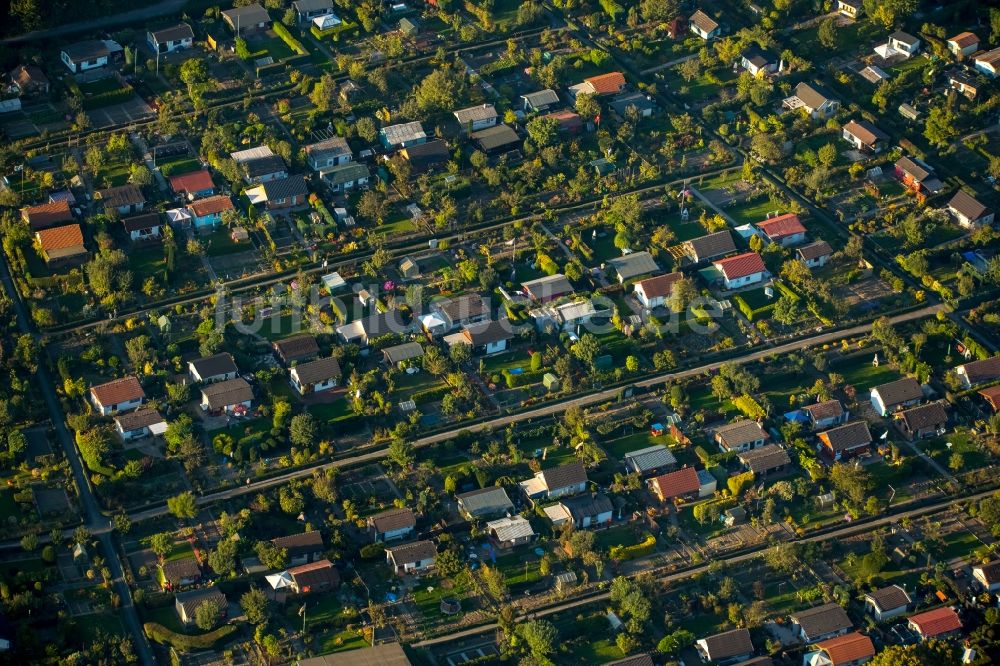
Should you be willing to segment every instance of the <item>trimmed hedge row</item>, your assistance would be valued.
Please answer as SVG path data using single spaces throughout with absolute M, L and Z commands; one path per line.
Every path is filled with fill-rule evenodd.
M 273 25 L 273 30 L 278 37 L 294 52 L 299 55 L 307 55 L 308 52 L 299 40 L 290 34 L 287 28 L 282 23 L 275 22 Z
M 451 387 L 444 385 L 415 392 L 411 395 L 411 399 L 418 405 L 434 402 L 442 400 L 445 395 L 451 392 Z
M 318 40 L 329 38 L 334 41 L 338 40 L 340 34 L 347 31 L 356 29 L 358 25 L 345 19 L 341 24 L 325 30 L 320 30 L 315 24 L 311 25 L 310 30 L 311 34 Z
M 756 309 L 752 308 L 740 294 L 734 294 L 733 299 L 737 306 L 747 319 L 752 322 L 756 320 L 770 315 L 773 310 L 774 306 L 773 302 Z
M 630 546 L 616 545 L 611 547 L 609 553 L 612 560 L 619 561 L 623 561 L 630 560 L 649 555 L 655 550 L 656 540 L 652 534 L 647 534 L 642 542 Z
M 761 420 L 766 417 L 766 413 L 759 403 L 748 395 L 744 394 L 733 398 L 732 401 L 735 407 L 743 413 L 744 415 L 753 420 Z
M 536 371 L 528 371 L 517 374 L 511 374 L 509 369 L 504 369 L 502 373 L 508 388 L 514 388 L 524 386 L 541 382 L 546 371 L 544 369 Z
M 92 110 L 109 106 L 127 101 L 133 96 L 134 92 L 132 88 L 128 86 L 123 87 L 99 93 L 84 99 L 81 106 L 85 110 Z
M 177 633 L 157 623 L 150 622 L 144 624 L 143 628 L 148 637 L 155 642 L 168 645 L 182 652 L 211 649 L 217 644 L 235 632 L 237 626 L 228 624 L 220 627 L 210 632 L 196 636 L 191 636 Z
M 506 72 L 517 68 L 519 61 L 509 57 L 504 57 L 486 64 L 479 68 L 479 73 L 483 76 L 487 76 Z

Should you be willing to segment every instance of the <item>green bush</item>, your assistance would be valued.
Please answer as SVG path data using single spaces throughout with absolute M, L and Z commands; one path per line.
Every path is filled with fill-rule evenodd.
M 316 39 L 321 40 L 328 38 L 334 41 L 338 40 L 340 35 L 345 32 L 355 30 L 358 24 L 345 20 L 341 24 L 325 30 L 320 30 L 314 23 L 310 28 L 310 32 Z
M 91 110 L 105 107 L 127 101 L 133 96 L 134 92 L 132 88 L 128 86 L 123 87 L 95 94 L 85 98 L 82 103 L 83 110 Z
M 481 67 L 479 71 L 480 75 L 487 76 L 505 73 L 518 67 L 520 61 L 505 55 L 504 57 L 486 64 Z
M 754 420 L 760 420 L 766 417 L 764 409 L 749 395 L 744 394 L 733 398 L 732 401 L 735 407 L 741 411 L 747 417 Z
M 294 52 L 299 55 L 307 55 L 308 51 L 304 47 L 301 42 L 291 35 L 288 30 L 283 24 L 275 22 L 273 25 L 273 29 L 276 35 Z
M 236 632 L 236 626 L 227 624 L 207 633 L 195 636 L 179 634 L 157 623 L 144 623 L 144 630 L 146 634 L 152 641 L 171 646 L 177 650 L 183 652 L 212 649 L 224 639 Z
M 506 384 L 510 388 L 520 387 L 541 382 L 545 372 L 544 370 L 523 372 L 520 374 L 511 374 L 509 369 L 504 369 L 503 373 Z
M 740 310 L 750 322 L 769 316 L 774 306 L 773 302 L 761 307 L 754 310 L 740 294 L 735 294 L 733 299 Z
M 385 549 L 384 545 L 380 543 L 370 543 L 372 544 L 367 544 L 360 549 L 359 553 L 362 559 L 367 560 L 374 560 L 378 559 L 384 555 Z
M 655 550 L 656 540 L 652 534 L 647 534 L 642 542 L 630 546 L 616 545 L 611 547 L 609 553 L 612 560 L 619 561 L 623 561 L 630 560 L 649 555 Z
M 696 446 L 694 450 L 696 455 L 701 461 L 704 466 L 707 466 L 709 462 L 712 458 L 711 454 L 707 451 L 701 446 Z
M 411 399 L 418 405 L 434 402 L 441 400 L 445 395 L 451 391 L 450 386 L 444 385 L 443 386 L 435 387 L 415 392 L 411 395 Z

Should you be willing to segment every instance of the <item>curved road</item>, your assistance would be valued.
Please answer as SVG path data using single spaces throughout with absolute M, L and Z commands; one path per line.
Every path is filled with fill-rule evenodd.
M 411 444 L 418 449 L 455 437 L 459 432 L 501 428 L 509 424 L 537 418 L 550 417 L 564 412 L 567 407 L 574 406 L 584 407 L 615 398 L 629 386 L 648 388 L 674 380 L 697 375 L 716 370 L 725 363 L 743 364 L 759 360 L 768 356 L 794 351 L 865 333 L 870 330 L 870 324 L 863 324 L 852 328 L 829 332 L 793 341 L 771 348 L 750 352 L 744 356 L 659 375 L 630 384 L 542 406 L 535 409 L 495 418 L 481 423 L 458 427 L 414 440 Z M 381 448 L 372 451 L 290 472 L 242 486 L 204 495 L 198 498 L 199 504 L 207 504 L 251 493 L 311 475 L 318 470 L 356 466 L 385 458 L 388 454 L 388 448 Z M 944 305 L 932 305 L 918 310 L 892 317 L 893 324 L 924 318 L 944 309 Z M 165 504 L 129 515 L 134 522 L 166 515 L 167 511 Z
M 111 574 L 112 584 L 121 601 L 120 612 L 131 634 L 141 663 L 151 665 L 155 663 L 152 652 L 141 625 L 116 547 L 108 518 L 102 514 L 98 502 L 94 496 L 73 440 L 65 424 L 65 420 L 44 359 L 40 359 L 35 379 L 44 399 L 49 415 L 72 471 L 86 519 L 86 526 L 100 542 Z M 37 342 L 37 333 L 32 330 L 31 320 L 13 283 L 5 255 L 0 251 L 0 280 L 14 306 L 19 329 L 22 333 L 32 335 Z
M 820 542 L 848 537 L 870 531 L 874 528 L 895 523 L 906 517 L 913 518 L 939 512 L 948 508 L 957 500 L 953 498 L 947 498 L 932 505 L 881 517 L 848 526 L 834 531 L 803 538 L 788 543 Z M 658 577 L 659 582 L 671 583 L 693 577 L 708 572 L 715 562 L 722 562 L 728 565 L 739 563 L 759 557 L 769 546 L 765 545 L 748 552 L 717 560 L 711 563 Z M 587 597 L 549 606 L 530 613 L 531 619 L 547 616 L 608 599 L 610 593 L 604 592 Z M 499 629 L 497 623 L 489 623 L 468 629 L 414 643 L 413 647 L 426 647 L 474 636 Z M 960 499 L 964 501 L 979 500 L 993 495 L 997 490 L 992 489 Z M 528 619 L 523 615 L 518 619 Z
M 106 16 L 35 31 L 2 39 L 0 43 L 10 44 L 27 42 L 108 27 L 128 24 L 182 11 L 188 0 L 167 0 L 136 9 Z

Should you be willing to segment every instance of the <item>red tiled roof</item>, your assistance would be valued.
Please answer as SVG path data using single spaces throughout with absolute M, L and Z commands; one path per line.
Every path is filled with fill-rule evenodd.
M 660 496 L 665 500 L 690 494 L 699 491 L 700 483 L 697 472 L 693 467 L 687 467 L 652 479 L 650 483 L 655 484 L 659 491 Z
M 132 375 L 90 388 L 91 393 L 103 406 L 108 407 L 140 398 L 146 396 L 137 378 Z
M 170 184 L 173 191 L 177 193 L 184 192 L 197 192 L 207 190 L 214 189 L 214 184 L 209 171 L 205 170 L 196 171 L 170 177 Z
M 873 643 L 869 637 L 858 632 L 848 634 L 817 643 L 815 647 L 827 653 L 833 666 L 837 666 L 874 656 L 875 650 Z
M 714 262 L 715 266 L 720 270 L 727 279 L 736 279 L 758 273 L 764 272 L 766 268 L 762 259 L 758 253 L 754 252 L 749 252 Z
M 664 297 L 668 296 L 671 292 L 674 284 L 684 275 L 679 272 L 675 272 L 645 279 L 637 283 L 636 287 L 641 287 L 647 298 Z
M 200 217 L 211 214 L 220 213 L 224 211 L 233 209 L 234 207 L 229 197 L 224 195 L 217 195 L 192 202 L 189 207 L 196 216 Z
M 83 237 L 81 228 L 79 224 L 72 224 L 64 226 L 48 229 L 38 230 L 36 234 L 39 244 L 44 251 L 49 252 L 55 250 L 70 248 L 83 245 Z
M 979 44 L 979 38 L 974 33 L 966 31 L 955 36 L 948 40 L 950 42 L 955 43 L 958 47 L 963 49 L 974 44 Z
M 612 72 L 587 78 L 585 82 L 590 84 L 596 94 L 601 95 L 610 94 L 619 92 L 626 82 L 623 74 L 619 72 Z
M 73 216 L 67 199 L 34 206 L 32 206 L 21 209 L 22 219 L 28 223 L 33 230 L 37 230 L 43 228 L 48 227 L 61 222 L 68 222 L 73 220 Z
M 757 224 L 758 229 L 771 239 L 776 240 L 799 233 L 805 233 L 806 229 L 802 224 L 797 215 L 793 213 L 783 214 L 764 221 Z
M 924 637 L 933 637 L 961 629 L 962 625 L 957 613 L 950 607 L 943 607 L 911 616 L 909 621 L 920 633 Z
M 999 385 L 980 390 L 978 393 L 995 406 L 995 409 L 1000 408 L 1000 385 Z

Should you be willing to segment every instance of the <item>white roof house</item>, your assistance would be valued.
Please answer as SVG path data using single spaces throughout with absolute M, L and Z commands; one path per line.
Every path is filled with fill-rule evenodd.
M 535 533 L 529 521 L 519 515 L 512 517 L 506 517 L 488 522 L 486 525 L 488 532 L 493 533 L 498 541 L 502 542 L 513 541 L 533 537 Z
M 230 156 L 235 162 L 242 164 L 257 159 L 265 158 L 275 156 L 269 146 L 263 145 L 252 148 L 234 152 Z

